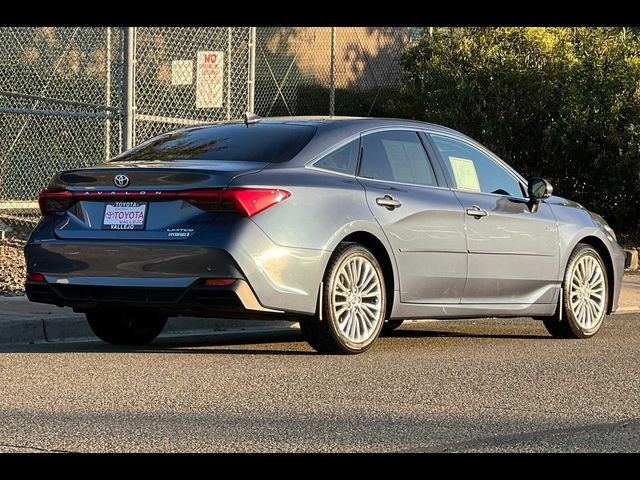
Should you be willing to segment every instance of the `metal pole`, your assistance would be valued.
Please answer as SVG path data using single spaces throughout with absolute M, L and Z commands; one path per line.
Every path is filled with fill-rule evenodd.
M 124 108 L 123 116 L 122 120 L 123 124 L 123 148 L 127 150 L 133 147 L 135 140 L 135 123 L 134 119 L 135 111 L 135 27 L 125 27 L 125 56 L 124 60 L 125 64 L 124 72 L 125 76 L 124 81 L 124 96 L 123 100 Z
M 335 53 L 336 31 L 336 27 L 331 27 L 331 49 L 330 72 L 330 95 L 329 114 L 332 118 L 335 114 L 335 91 L 336 87 L 335 76 Z
M 231 115 L 231 63 L 232 31 L 231 27 L 228 27 L 228 36 L 227 51 L 226 55 L 227 59 L 227 67 L 226 65 L 227 73 L 227 106 L 226 119 L 230 121 Z
M 105 90 L 105 106 L 110 108 L 111 94 L 111 27 L 106 27 L 106 59 L 105 68 L 106 81 Z M 105 119 L 105 162 L 111 157 L 110 136 L 110 132 L 111 124 L 110 119 Z
M 256 27 L 250 27 L 249 46 L 249 67 L 248 90 L 248 94 L 247 111 L 254 112 L 255 106 L 254 98 L 255 92 L 255 73 L 256 51 Z

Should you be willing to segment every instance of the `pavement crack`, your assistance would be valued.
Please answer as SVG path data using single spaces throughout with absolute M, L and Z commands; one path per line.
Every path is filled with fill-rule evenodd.
M 572 435 L 600 430 L 609 431 L 615 430 L 619 428 L 636 428 L 640 429 L 640 419 L 627 419 L 621 421 L 569 427 L 556 428 L 527 432 L 501 435 L 474 439 L 431 446 L 423 448 L 415 448 L 403 450 L 405 452 L 419 452 L 423 453 L 444 452 L 458 452 L 483 447 L 507 445 L 561 435 Z
M 9 448 L 18 450 L 35 451 L 49 453 L 76 453 L 76 452 L 69 450 L 55 449 L 51 449 L 32 446 L 26 445 L 21 445 L 5 443 L 0 443 L 0 448 Z

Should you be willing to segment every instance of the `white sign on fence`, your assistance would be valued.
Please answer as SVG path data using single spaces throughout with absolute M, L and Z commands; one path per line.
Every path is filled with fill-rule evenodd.
M 197 58 L 196 85 L 196 108 L 221 108 L 223 100 L 224 57 L 224 52 L 218 51 L 197 51 Z

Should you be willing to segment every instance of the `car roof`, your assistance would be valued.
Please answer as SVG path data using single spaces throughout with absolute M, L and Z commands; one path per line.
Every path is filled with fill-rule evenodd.
M 321 130 L 331 130 L 344 129 L 354 131 L 358 130 L 363 131 L 374 128 L 397 126 L 404 126 L 418 128 L 428 128 L 432 130 L 460 134 L 461 133 L 450 128 L 438 124 L 409 119 L 347 116 L 286 116 L 284 117 L 266 117 L 259 120 L 258 124 L 278 124 L 308 126 L 316 127 Z M 202 124 L 192 127 L 187 127 L 180 130 L 190 130 L 191 128 L 214 127 L 231 124 L 242 124 L 243 120 L 234 120 L 225 122 L 206 124 Z
M 335 145 L 346 139 L 356 136 L 369 130 L 383 128 L 401 128 L 406 127 L 422 129 L 428 129 L 434 132 L 446 133 L 465 138 L 476 144 L 477 142 L 462 133 L 447 127 L 433 123 L 414 120 L 394 118 L 361 117 L 339 116 L 287 116 L 285 117 L 270 117 L 260 118 L 256 125 L 269 125 L 280 124 L 284 126 L 304 126 L 317 128 L 317 132 L 305 147 L 289 161 L 271 164 L 268 168 L 285 168 L 289 166 L 303 166 L 312 158 L 329 150 Z M 235 120 L 226 122 L 207 124 L 183 128 L 178 131 L 188 131 L 193 129 L 214 128 L 226 125 L 243 124 L 243 120 Z
M 268 168 L 285 168 L 287 164 L 291 166 L 295 165 L 300 166 L 306 164 L 310 159 L 322 154 L 344 140 L 373 129 L 386 128 L 401 128 L 406 127 L 424 129 L 428 129 L 434 132 L 447 133 L 474 141 L 462 133 L 437 124 L 413 120 L 393 118 L 382 118 L 366 117 L 292 116 L 290 117 L 271 117 L 260 120 L 259 124 L 278 124 L 308 126 L 317 127 L 317 132 L 312 140 L 293 158 L 285 164 L 273 164 Z
M 323 129 L 327 129 L 351 127 L 361 127 L 363 130 L 388 126 L 405 126 L 421 128 L 429 128 L 433 130 L 460 133 L 452 129 L 438 124 L 409 119 L 391 118 L 365 117 L 345 116 L 290 116 L 286 117 L 270 117 L 262 119 L 259 123 L 277 123 L 303 125 L 312 126 Z

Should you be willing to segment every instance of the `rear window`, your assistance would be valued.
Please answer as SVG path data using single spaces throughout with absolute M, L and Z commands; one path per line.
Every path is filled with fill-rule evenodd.
M 225 125 L 196 127 L 171 132 L 155 137 L 112 159 L 113 162 L 154 160 L 169 161 L 194 160 L 239 161 L 278 163 L 290 160 L 309 142 L 316 132 L 316 127 L 299 125 L 273 124 L 253 124 L 248 127 L 244 124 L 229 124 Z

